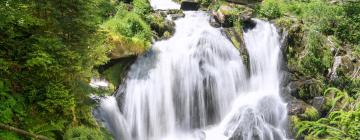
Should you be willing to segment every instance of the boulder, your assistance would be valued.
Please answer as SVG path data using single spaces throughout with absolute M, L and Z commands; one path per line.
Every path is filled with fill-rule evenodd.
M 145 41 L 141 40 L 135 40 L 131 38 L 126 37 L 116 34 L 109 32 L 107 35 L 106 45 L 111 46 L 112 49 L 111 50 L 108 54 L 108 56 L 111 60 L 123 58 L 135 55 L 141 55 L 148 51 L 150 48 L 150 42 Z
M 325 105 L 326 101 L 325 97 L 321 96 L 317 96 L 319 97 L 314 97 L 310 102 L 313 107 L 321 114 L 325 114 L 326 113 L 326 109 Z
M 161 35 L 160 39 L 167 39 L 171 37 L 174 33 L 175 31 L 175 25 L 174 21 L 170 20 L 168 20 L 166 19 L 162 28 L 163 28 L 163 31 Z
M 185 10 L 198 10 L 200 7 L 200 1 L 198 0 L 183 0 L 181 1 L 181 5 L 180 9 Z
M 171 19 L 174 20 L 184 17 L 185 17 L 185 14 L 183 13 L 178 13 L 174 14 L 170 14 Z
M 299 79 L 301 80 L 291 81 L 287 86 L 287 88 L 291 90 L 289 90 L 291 95 L 299 99 L 301 99 L 309 103 L 311 99 L 312 99 L 317 96 L 321 96 L 323 91 L 323 84 L 321 81 L 314 79 L 303 79 L 305 80 Z
M 216 12 L 212 11 L 212 14 L 211 14 L 218 23 L 221 24 L 222 27 L 232 27 L 235 22 L 249 22 L 253 16 L 253 14 L 254 10 L 248 7 L 240 5 L 228 4 L 224 4 L 223 6 L 222 4 Z
M 301 100 L 299 100 L 295 98 L 293 98 L 287 105 L 288 111 L 288 115 L 295 115 L 297 116 L 304 113 L 306 108 L 310 106 L 309 105 L 303 101 Z
M 151 19 L 150 25 L 151 29 L 155 32 L 155 39 L 157 40 L 166 39 L 170 37 L 175 31 L 175 25 L 174 21 L 170 20 L 164 17 L 168 14 L 168 12 L 166 11 L 159 11 L 155 13 L 154 13 L 149 16 Z M 165 16 L 163 14 L 161 13 L 165 13 Z
M 163 18 L 167 17 L 169 15 L 172 20 L 176 20 L 177 19 L 185 16 L 185 15 L 181 9 L 170 9 L 168 10 L 155 10 L 155 14 L 161 15 Z
M 233 8 L 228 5 L 222 5 L 217 11 L 215 15 L 217 21 L 224 27 L 230 27 L 233 25 L 233 21 L 235 17 L 236 19 L 236 13 L 234 9 L 235 8 Z
M 209 21 L 210 25 L 216 28 L 222 27 L 221 26 L 221 25 L 216 18 L 217 14 L 216 16 L 217 13 L 215 11 L 211 11 L 211 15 L 209 19 Z

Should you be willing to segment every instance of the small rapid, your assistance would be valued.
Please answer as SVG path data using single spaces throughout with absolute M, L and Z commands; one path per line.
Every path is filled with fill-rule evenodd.
M 119 140 L 246 140 L 258 139 L 263 140 L 275 140 L 286 139 L 284 124 L 287 122 L 286 105 L 281 99 L 279 90 L 281 81 L 279 68 L 280 58 L 280 44 L 279 36 L 274 26 L 267 22 L 255 19 L 256 26 L 244 33 L 244 41 L 249 54 L 250 70 L 245 66 L 239 52 L 226 37 L 222 34 L 221 29 L 210 26 L 208 13 L 201 11 L 185 11 L 185 17 L 175 21 L 176 31 L 171 39 L 155 42 L 149 52 L 139 58 L 131 67 L 125 81 L 114 96 L 106 97 L 100 101 L 99 115 L 105 126 Z M 168 7 L 164 6 L 165 10 L 178 7 Z M 157 3 L 166 3 L 161 0 Z M 161 5 L 153 3 L 156 7 Z

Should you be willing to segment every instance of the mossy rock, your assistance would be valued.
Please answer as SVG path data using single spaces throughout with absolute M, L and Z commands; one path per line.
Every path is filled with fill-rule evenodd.
M 314 121 L 318 119 L 320 118 L 318 117 L 320 117 L 317 109 L 311 106 L 309 108 L 308 106 L 305 110 L 304 114 L 301 115 L 304 117 L 304 120 Z
M 232 28 L 224 28 L 223 31 L 227 37 L 232 43 L 236 49 L 238 49 L 242 58 L 243 62 L 247 67 L 249 70 L 249 55 L 244 43 L 243 36 L 243 30 L 242 28 L 238 28 L 234 27 Z
M 322 81 L 321 80 L 313 79 L 304 79 L 306 80 L 301 80 L 293 81 L 289 83 L 289 86 L 294 92 L 291 93 L 291 95 L 299 99 L 301 99 L 308 103 L 311 102 L 309 101 L 315 97 L 320 96 L 322 95 L 324 86 Z
M 150 26 L 153 31 L 154 31 L 155 35 L 155 39 L 158 40 L 165 39 L 169 38 L 175 31 L 175 23 L 172 21 L 166 19 L 164 15 L 163 15 L 159 12 L 155 13 L 153 13 L 148 17 L 150 22 Z M 170 36 L 169 35 L 170 33 Z
M 139 55 L 143 54 L 150 49 L 150 42 L 135 38 L 130 38 L 119 35 L 109 32 L 108 31 L 107 37 L 108 35 L 107 40 L 105 45 L 109 46 L 109 48 L 111 48 L 109 53 L 108 55 L 110 59 L 117 59 L 127 57 L 133 55 Z
M 254 10 L 248 7 L 240 5 L 228 4 L 222 4 L 213 15 L 214 15 L 216 20 L 220 23 L 222 27 L 231 27 L 239 23 L 241 24 L 242 22 L 250 20 L 253 15 Z

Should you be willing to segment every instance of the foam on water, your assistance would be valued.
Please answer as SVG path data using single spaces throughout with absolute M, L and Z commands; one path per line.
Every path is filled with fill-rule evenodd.
M 174 2 L 170 0 L 150 0 L 150 4 L 153 8 L 155 10 L 162 9 L 160 10 L 176 9 L 180 9 L 180 5 L 175 2 Z

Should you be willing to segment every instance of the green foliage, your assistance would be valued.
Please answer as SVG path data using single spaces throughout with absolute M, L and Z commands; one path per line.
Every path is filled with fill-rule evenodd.
M 359 103 L 359 78 L 350 76 L 349 71 L 339 67 L 336 72 L 337 78 L 333 81 L 328 78 L 328 71 L 332 66 L 334 59 L 331 49 L 346 50 L 346 55 L 350 55 L 357 60 L 359 52 L 360 28 L 360 1 L 342 1 L 338 3 L 333 3 L 326 0 L 265 0 L 257 10 L 257 14 L 262 17 L 276 20 L 277 25 L 286 29 L 289 33 L 289 37 L 287 55 L 289 69 L 299 78 L 310 78 L 314 79 L 324 86 L 317 87 L 315 84 L 309 88 L 302 88 L 299 93 L 302 99 L 308 101 L 313 97 L 312 92 L 308 89 L 321 89 L 318 91 L 325 91 L 325 104 L 322 108 L 326 116 L 325 118 L 318 119 L 317 111 L 313 109 L 306 109 L 304 114 L 308 121 L 301 121 L 295 118 L 293 122 L 298 134 L 298 139 L 358 139 L 359 133 L 359 120 L 360 116 Z M 324 90 L 322 89 L 328 87 L 337 87 Z
M 132 12 L 126 10 L 125 5 L 121 4 L 120 5 L 117 12 L 115 16 L 107 21 L 103 24 L 103 27 L 108 30 L 116 33 L 117 35 L 126 37 L 131 38 L 135 38 L 147 41 L 150 41 L 152 36 L 150 27 L 149 26 L 140 16 Z
M 202 7 L 206 7 L 210 6 L 210 5 L 212 2 L 212 0 L 201 0 L 200 3 Z
M 283 15 L 280 5 L 281 2 L 277 0 L 266 0 L 261 4 L 261 8 L 258 10 L 258 14 L 262 17 L 268 18 L 269 19 L 273 19 L 278 18 Z
M 99 129 L 91 128 L 83 126 L 77 126 L 79 127 L 74 127 L 70 128 L 65 132 L 64 139 L 69 140 L 105 140 L 105 137 Z
M 360 134 L 360 108 L 356 109 L 358 110 L 351 111 L 345 112 L 347 111 L 337 111 L 330 113 L 328 117 L 327 118 L 323 118 L 317 121 L 304 121 L 297 123 L 295 127 L 299 130 L 298 131 L 297 136 L 305 135 L 308 137 L 312 137 L 316 139 L 357 139 Z
M 357 107 L 356 106 L 356 104 L 358 103 L 354 102 L 354 98 L 350 97 L 345 91 L 341 91 L 340 89 L 334 88 L 327 88 L 329 89 L 325 90 L 324 95 L 326 98 L 326 105 L 328 106 L 330 113 L 331 111 L 346 110 L 352 110 Z
M 307 50 L 303 55 L 302 61 L 298 62 L 301 66 L 301 71 L 308 75 L 320 76 L 322 75 L 314 75 L 317 74 L 322 74 L 326 73 L 327 69 L 330 68 L 332 61 L 332 56 L 330 48 L 326 46 L 324 42 L 325 38 L 324 36 L 314 30 L 310 30 L 305 36 L 305 49 Z
M 0 139 L 3 140 L 21 140 L 22 138 L 15 133 L 14 132 L 10 132 L 2 131 L 0 129 Z
M 330 111 L 326 118 L 322 118 L 318 120 L 316 119 L 311 119 L 311 121 L 296 121 L 294 126 L 297 130 L 297 137 L 305 136 L 305 138 L 318 139 L 357 139 L 360 133 L 360 109 L 359 102 L 348 96 L 347 93 L 340 90 L 336 88 L 329 88 L 324 92 L 324 96 L 326 96 L 326 104 L 331 108 L 327 111 Z M 312 114 L 316 112 L 306 109 L 305 114 Z
M 133 9 L 134 13 L 137 13 L 135 14 L 140 15 L 141 18 L 144 18 L 150 13 L 151 9 L 151 8 L 150 4 L 148 0 L 133 0 L 133 4 L 134 8 Z
M 115 16 L 106 21 L 102 24 L 102 28 L 104 29 L 107 34 L 107 38 L 106 45 L 111 49 L 111 53 L 110 57 L 113 58 L 125 57 L 125 56 L 137 54 L 142 54 L 149 48 L 152 37 L 152 33 L 151 29 L 149 25 L 142 17 L 142 16 L 136 13 L 136 7 L 133 11 L 129 10 L 128 6 L 122 3 L 117 6 L 117 11 Z M 138 11 L 144 8 L 138 8 L 137 12 L 142 13 Z M 139 1 L 140 5 L 143 2 Z M 135 0 L 134 3 L 138 3 Z
M 93 74 L 94 76 L 93 67 L 103 63 L 108 59 L 106 55 L 109 49 L 101 45 L 104 43 L 105 37 L 103 33 L 99 31 L 99 25 L 103 19 L 111 15 L 111 6 L 107 6 L 105 10 L 97 7 L 110 2 L 106 0 L 96 0 L 90 1 L 82 0 L 74 1 L 66 0 L 58 1 L 36 0 L 28 1 L 6 0 L 0 2 L 0 97 L 0 122 L 32 132 L 54 138 L 61 138 L 66 126 L 80 124 L 93 125 L 92 120 L 83 114 L 91 114 L 90 104 L 85 104 L 85 101 L 89 99 L 87 90 L 90 86 L 80 86 L 80 83 L 87 83 Z M 0 131 L 1 136 L 17 139 L 12 133 Z M 83 113 L 84 109 L 88 113 Z
M 308 107 L 307 109 L 306 107 L 304 114 L 307 120 L 317 120 L 319 118 L 319 114 L 317 110 L 313 107 Z
M 12 122 L 12 118 L 14 113 L 13 112 L 12 108 L 16 105 L 16 101 L 13 97 L 8 94 L 8 92 L 10 92 L 8 88 L 3 81 L 0 80 L 0 102 L 1 100 L 0 109 L 0 122 L 7 123 L 8 123 Z
M 124 73 L 126 65 L 125 67 L 124 64 L 118 63 L 114 65 L 105 71 L 104 70 L 104 75 L 106 79 L 108 79 L 110 83 L 112 83 L 114 85 L 119 85 L 121 81 L 120 82 L 121 78 L 121 77 L 126 76 L 121 74 Z
M 343 40 L 344 41 L 355 44 L 360 44 L 360 1 L 356 1 L 352 2 L 349 2 L 343 5 L 344 10 L 344 14 L 342 16 L 341 22 L 339 22 L 338 26 L 335 32 L 335 35 L 339 37 L 339 39 Z

